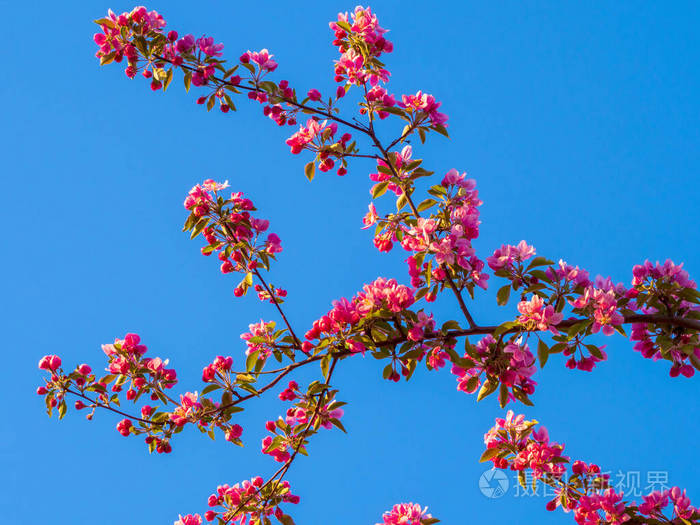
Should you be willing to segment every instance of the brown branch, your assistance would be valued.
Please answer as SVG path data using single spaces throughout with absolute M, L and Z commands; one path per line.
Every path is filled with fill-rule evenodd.
M 448 283 L 458 302 L 461 310 L 471 328 L 476 328 L 477 326 L 467 307 L 460 290 L 457 287 L 450 275 L 449 269 L 445 265 L 441 265 L 446 274 Z M 393 175 L 399 180 L 399 177 L 388 154 L 388 150 L 383 147 L 373 130 L 369 130 L 368 134 L 376 146 L 381 152 Z M 421 218 L 420 213 L 414 203 L 410 195 L 404 189 L 404 195 L 411 210 L 416 219 Z
M 459 304 L 460 308 L 462 312 L 469 324 L 471 328 L 475 328 L 477 326 L 468 309 L 462 296 L 450 274 L 450 270 L 443 263 L 442 267 L 445 272 L 447 281 L 449 286 L 452 290 Z
M 636 323 L 659 324 L 683 327 L 688 329 L 700 331 L 700 321 L 692 319 L 655 314 L 630 314 L 624 316 L 624 324 Z M 444 333 L 440 332 L 434 332 L 425 335 L 422 341 L 453 338 L 474 335 L 484 335 L 493 334 L 500 326 L 475 326 L 467 329 L 451 330 Z M 377 347 L 390 347 L 406 342 L 406 338 L 398 337 L 375 343 Z M 567 328 L 586 320 L 586 318 L 569 318 L 555 325 L 556 328 Z M 516 326 L 505 331 L 503 334 L 515 333 L 523 330 L 522 326 Z M 543 330 L 533 330 L 533 332 L 539 332 Z
M 151 425 L 157 426 L 161 426 L 165 425 L 165 421 L 161 423 L 133 416 L 120 410 L 114 408 L 108 405 L 106 405 L 90 398 L 84 394 L 67 388 L 63 391 L 77 396 L 87 400 L 93 405 L 113 412 L 131 419 Z
M 299 452 L 307 435 L 319 414 L 321 406 L 324 404 L 324 398 L 330 387 L 328 386 L 322 390 L 315 405 L 314 411 L 306 426 L 298 436 L 299 440 L 294 449 L 289 459 L 262 485 L 257 489 L 255 493 L 239 504 L 226 521 L 226 524 L 237 515 L 254 497 L 262 492 L 262 490 L 273 482 L 275 482 L 272 492 L 277 488 Z M 339 358 L 335 357 L 330 366 L 327 378 L 325 378 L 326 384 L 329 383 L 334 371 L 337 362 Z M 262 503 L 263 507 L 269 500 L 269 495 Z
M 277 309 L 288 329 L 290 334 L 295 342 L 296 347 L 301 351 L 301 343 L 299 339 L 296 335 L 292 327 L 275 295 L 261 275 L 256 267 L 252 270 L 270 296 L 271 300 Z M 237 242 L 237 240 L 234 234 L 231 230 L 223 217 L 219 215 L 221 220 L 219 222 L 227 235 Z M 247 261 L 250 262 L 251 258 L 244 255 Z
M 354 124 L 339 117 L 328 111 L 324 111 L 299 103 L 295 100 L 284 97 L 277 97 L 282 101 L 297 108 L 317 114 L 332 120 L 363 133 L 368 133 L 367 129 L 361 126 Z M 239 84 L 234 84 L 221 78 L 212 75 L 208 78 L 223 85 L 227 85 L 235 88 L 255 92 L 264 92 L 259 88 L 246 86 Z M 171 61 L 161 55 L 155 54 L 153 56 L 160 61 L 168 63 L 176 67 L 193 72 L 198 71 L 198 68 L 182 64 L 178 66 Z

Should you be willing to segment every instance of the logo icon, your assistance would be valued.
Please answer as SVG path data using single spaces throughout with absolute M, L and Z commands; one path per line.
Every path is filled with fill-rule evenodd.
M 491 499 L 496 499 L 502 497 L 507 491 L 509 487 L 509 481 L 505 473 L 501 470 L 495 469 L 484 471 L 479 480 L 479 488 L 483 495 Z

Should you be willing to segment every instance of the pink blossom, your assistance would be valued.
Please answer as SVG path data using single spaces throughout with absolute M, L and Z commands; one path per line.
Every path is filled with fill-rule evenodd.
M 202 525 L 202 519 L 198 513 L 193 515 L 189 514 L 185 516 L 179 515 L 179 520 L 175 522 L 174 521 L 174 525 Z
M 197 39 L 196 43 L 200 50 L 205 54 L 209 56 L 213 56 L 218 57 L 223 55 L 222 51 L 224 47 L 224 43 L 214 44 L 214 37 L 202 37 Z
M 274 233 L 270 233 L 267 238 L 266 244 L 266 248 L 267 252 L 271 254 L 278 253 L 282 251 L 281 242 L 280 238 Z
M 414 95 L 402 95 L 401 100 L 398 104 L 401 107 L 408 110 L 416 112 L 423 112 L 430 120 L 432 125 L 441 125 L 445 126 L 448 119 L 447 115 L 438 112 L 437 109 L 440 107 L 441 103 L 436 102 L 434 96 L 419 91 Z
M 632 285 L 636 287 L 642 284 L 645 279 L 649 278 L 658 280 L 663 279 L 669 282 L 674 282 L 682 287 L 696 289 L 697 287 L 696 283 L 689 279 L 689 274 L 682 268 L 683 264 L 677 265 L 669 259 L 662 265 L 657 261 L 655 265 L 648 260 L 642 265 L 638 265 L 633 268 L 633 276 Z
M 47 355 L 40 360 L 38 365 L 39 369 L 46 370 L 54 371 L 58 369 L 61 365 L 61 359 L 56 355 Z
M 476 181 L 473 179 L 465 179 L 466 173 L 459 174 L 459 172 L 455 169 L 451 169 L 444 177 L 441 184 L 446 187 L 453 186 L 457 186 L 466 190 L 470 191 L 474 189 L 476 185 Z
M 272 58 L 274 55 L 270 54 L 267 49 L 262 49 L 261 51 L 257 52 L 248 51 L 241 56 L 241 62 L 245 63 L 252 62 L 258 65 L 261 71 L 266 72 L 271 72 L 275 70 L 278 65 Z
M 523 240 L 516 246 L 508 245 L 504 245 L 499 249 L 495 250 L 494 254 L 486 259 L 489 267 L 494 270 L 498 270 L 503 268 L 510 269 L 514 262 L 521 262 L 526 260 L 535 255 L 535 248 L 529 245 Z
M 363 223 L 364 225 L 362 229 L 366 229 L 376 223 L 378 216 L 376 209 L 373 203 L 370 203 L 368 207 L 368 212 L 363 219 Z
M 133 426 L 132 422 L 128 419 L 121 419 L 123 420 L 119 421 L 116 427 L 118 432 L 125 437 L 129 435 Z
M 547 267 L 545 272 L 548 277 L 553 280 L 561 280 L 573 283 L 576 286 L 586 286 L 590 283 L 588 271 L 580 269 L 578 266 L 574 267 L 567 264 L 567 263 L 560 259 L 556 267 Z
M 518 304 L 518 311 L 522 314 L 517 320 L 528 330 L 539 330 L 543 331 L 548 330 L 555 334 L 559 332 L 553 327 L 563 319 L 563 314 L 557 313 L 552 305 L 545 306 L 542 298 L 537 295 L 533 295 L 530 301 L 523 301 Z
M 430 514 L 427 513 L 427 507 L 423 508 L 418 504 L 410 503 L 400 503 L 394 505 L 391 510 L 388 511 L 383 514 L 383 523 L 376 525 L 421 525 L 421 520 L 432 518 Z

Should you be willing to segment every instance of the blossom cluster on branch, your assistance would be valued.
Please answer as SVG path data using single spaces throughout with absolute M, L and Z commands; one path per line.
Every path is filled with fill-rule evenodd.
M 374 227 L 373 244 L 380 252 L 390 252 L 396 243 L 407 253 L 409 285 L 380 276 L 351 297 L 333 301 L 332 308 L 301 331 L 295 331 L 283 308 L 287 291 L 267 281 L 283 242 L 241 192 L 227 193 L 228 184 L 208 179 L 193 187 L 184 200 L 187 216 L 183 230 L 206 241 L 200 252 L 218 257 L 221 273 L 241 276 L 232 293 L 239 298 L 253 288 L 260 300 L 273 306 L 277 320 L 252 322 L 242 337 L 246 351 L 240 356 L 215 356 L 202 369 L 202 389 L 184 388 L 178 398 L 171 394 L 178 377 L 165 359 L 145 357 L 147 350 L 135 333 L 102 347 L 107 358 L 107 374 L 98 377 L 86 363 L 64 371 L 60 356 L 44 356 L 38 366 L 49 374 L 37 392 L 45 397 L 48 412 L 65 416 L 68 396 L 75 396 L 75 409 L 87 409 L 90 420 L 98 407 L 119 415 L 118 433 L 143 436 L 151 452 L 170 453 L 174 436 L 192 426 L 214 439 L 218 431 L 229 442 L 242 446 L 244 430 L 235 418 L 247 401 L 279 387 L 278 399 L 289 404 L 279 418 L 266 420 L 261 452 L 282 465 L 266 480 L 260 477 L 231 486 L 222 485 L 208 498 L 209 511 L 179 517 L 178 524 L 220 523 L 268 524 L 273 517 L 285 525 L 294 522 L 279 506 L 299 503 L 284 477 L 298 454 L 307 455 L 310 438 L 322 429 L 343 428 L 343 405 L 331 380 L 339 362 L 368 354 L 382 362 L 384 380 L 410 379 L 421 361 L 429 371 L 447 368 L 456 376 L 457 390 L 482 398 L 497 392 L 501 408 L 516 401 L 531 406 L 536 373 L 552 355 L 563 353 L 566 368 L 590 371 L 607 356 L 595 341 L 595 334 L 628 336 L 623 325 L 631 325 L 630 339 L 643 357 L 671 362 L 670 375 L 690 377 L 700 368 L 700 292 L 681 265 L 644 263 L 633 268 L 630 287 L 599 276 L 592 280 L 586 270 L 539 256 L 529 243 L 504 244 L 490 255 L 478 254 L 472 243 L 479 235 L 481 201 L 474 181 L 456 169 L 447 169 L 435 184 L 414 151 L 433 132 L 447 136 L 447 117 L 432 94 L 392 94 L 387 88 L 391 73 L 380 59 L 394 49 L 371 9 L 359 7 L 329 23 L 339 55 L 333 69 L 335 92 L 326 98 L 318 88 L 309 88 L 302 99 L 287 80 L 272 80 L 279 65 L 267 49 L 243 52 L 232 67 L 222 58 L 224 46 L 213 38 L 168 31 L 162 15 L 141 6 L 119 15 L 112 13 L 96 21 L 102 31 L 94 36 L 101 65 L 125 61 L 127 77 L 144 76 L 153 91 L 165 91 L 180 73 L 186 90 L 198 88 L 197 104 L 226 113 L 235 111 L 234 97 L 243 94 L 263 106 L 263 114 L 280 126 L 296 126 L 302 112 L 306 121 L 285 141 L 292 154 L 312 155 L 303 172 L 312 181 L 316 168 L 345 175 L 352 159 L 369 159 L 374 167 L 368 212 L 361 220 L 366 229 Z M 612 490 L 596 465 L 569 461 L 562 445 L 550 442 L 546 430 L 511 413 L 486 435 L 487 452 L 481 457 L 499 468 L 532 469 L 537 480 L 555 487 L 558 495 L 547 507 L 573 510 L 577 524 L 620 523 L 698 523 L 699 516 L 681 489 L 648 495 L 641 504 L 625 502 Z M 498 325 L 478 325 L 467 306 L 496 279 L 504 279 L 494 298 L 503 307 L 518 294 L 517 308 Z M 437 521 L 419 504 L 401 502 L 383 515 L 384 525 L 428 525 Z M 453 296 L 460 309 L 459 319 L 437 320 L 429 306 L 444 294 Z M 286 377 L 300 367 L 319 366 L 321 376 L 304 387 Z M 359 94 L 356 116 L 341 117 L 349 90 Z M 398 123 L 394 140 L 382 142 L 375 127 Z M 383 213 L 378 212 L 379 198 L 391 195 L 396 205 Z M 668 517 L 662 510 L 672 503 Z
M 644 496 L 642 502 L 626 501 L 622 492 L 617 492 L 610 486 L 609 475 L 601 473 L 601 469 L 598 465 L 577 460 L 572 462 L 570 457 L 564 455 L 564 445 L 550 441 L 549 433 L 545 427 L 536 428 L 538 421 L 526 421 L 523 415 L 516 416 L 509 410 L 505 418 L 496 419 L 496 425 L 485 434 L 484 442 L 487 447 L 480 461 L 492 461 L 495 468 L 517 471 L 520 484 L 527 490 L 526 469 L 533 473 L 531 484 L 533 493 L 537 484 L 542 483 L 554 488 L 555 498 L 546 503 L 546 509 L 552 511 L 560 507 L 566 512 L 572 511 L 577 525 L 620 524 L 624 523 L 652 525 L 696 523 L 700 516 L 700 511 L 691 505 L 685 491 L 676 486 L 662 491 L 654 491 Z

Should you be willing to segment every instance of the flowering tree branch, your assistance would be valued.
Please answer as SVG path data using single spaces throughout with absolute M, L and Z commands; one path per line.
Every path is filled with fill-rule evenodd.
M 194 186 L 183 203 L 189 214 L 183 227 L 193 239 L 204 238 L 203 256 L 217 255 L 222 273 L 242 276 L 233 293 L 237 298 L 253 290 L 260 300 L 272 303 L 283 327 L 270 320 L 253 323 L 241 337 L 246 346 L 244 366 L 234 369 L 232 356 L 217 356 L 202 370 L 202 390 L 187 389 L 177 400 L 167 394 L 179 381 L 165 359 L 145 357 L 147 349 L 135 333 L 102 347 L 108 361 L 107 374 L 98 378 L 85 363 L 68 372 L 57 355 L 44 356 L 38 366 L 49 375 L 37 392 L 45 397 L 48 415 L 56 408 L 61 419 L 67 411 L 66 395 L 76 395 L 75 409 L 89 409 L 90 420 L 98 407 L 125 417 L 116 424 L 121 435 L 142 435 L 151 452 L 168 453 L 175 435 L 192 425 L 213 439 L 218 431 L 232 444 L 242 445 L 243 428 L 234 421 L 246 402 L 273 389 L 298 368 L 313 364 L 320 367 L 321 377 L 302 388 L 292 379 L 277 396 L 290 404 L 283 416 L 266 422 L 261 451 L 282 465 L 266 480 L 259 476 L 232 486 L 222 485 L 209 497 L 204 519 L 211 522 L 267 525 L 273 517 L 285 525 L 294 522 L 280 507 L 300 502 L 284 477 L 319 429 L 341 428 L 344 404 L 329 383 L 339 362 L 368 354 L 385 363 L 381 375 L 389 381 L 409 380 L 421 362 L 431 371 L 450 366 L 459 390 L 483 398 L 496 392 L 501 408 L 516 401 L 531 406 L 535 374 L 555 353 L 567 356 L 566 368 L 590 371 L 608 356 L 592 339 L 595 334 L 628 336 L 643 357 L 670 362 L 670 375 L 690 377 L 700 368 L 700 294 L 682 265 L 645 262 L 633 268 L 630 287 L 599 276 L 592 280 L 585 269 L 540 257 L 528 243 L 504 244 L 486 258 L 477 253 L 471 242 L 479 236 L 480 201 L 475 181 L 452 168 L 438 181 L 413 155 L 413 140 L 423 143 L 432 132 L 447 136 L 447 118 L 434 96 L 421 92 L 396 96 L 385 89 L 391 75 L 380 58 L 394 49 L 371 9 L 359 7 L 330 24 L 340 55 L 334 66 L 336 93 L 324 99 L 319 89 L 310 89 L 302 100 L 287 80 L 269 80 L 278 65 L 267 50 L 244 52 L 232 68 L 221 58 L 223 47 L 211 38 L 165 32 L 163 16 L 141 7 L 120 15 L 113 14 L 96 21 L 102 32 L 94 36 L 101 65 L 127 60 L 126 76 L 148 78 L 152 91 L 166 90 L 178 72 L 188 92 L 194 86 L 202 91 L 196 102 L 210 110 L 217 106 L 224 114 L 236 110 L 232 97 L 246 93 L 249 100 L 263 104 L 263 114 L 280 126 L 296 125 L 300 113 L 311 117 L 285 141 L 293 154 L 312 154 L 303 172 L 312 181 L 317 170 L 347 175 L 350 159 L 369 159 L 375 162 L 368 212 L 362 220 L 365 229 L 374 227 L 373 243 L 380 252 L 390 252 L 397 243 L 406 253 L 410 287 L 380 276 L 349 299 L 341 298 L 304 333 L 294 330 L 282 305 L 288 292 L 272 284 L 267 276 L 283 246 L 251 201 L 240 192 L 224 193 L 229 184 L 208 180 Z M 700 523 L 700 516 L 680 488 L 648 495 L 641 504 L 621 500 L 594 464 L 572 463 L 573 477 L 565 480 L 564 446 L 549 442 L 547 432 L 511 413 L 487 434 L 484 461 L 491 460 L 496 468 L 532 469 L 537 480 L 556 488 L 558 496 L 546 507 L 571 509 L 578 524 L 619 523 Z M 497 325 L 479 325 L 467 306 L 479 289 L 487 290 L 491 276 L 503 280 L 494 298 L 503 307 L 518 293 L 517 309 Z M 404 502 L 382 515 L 386 525 L 429 525 L 437 521 L 420 505 Z M 463 321 L 449 319 L 439 324 L 428 308 L 447 288 L 457 301 Z M 345 116 L 342 100 L 352 88 L 359 88 L 358 116 Z M 386 147 L 378 137 L 378 126 L 385 122 L 404 126 Z M 127 402 L 148 398 L 159 406 L 141 405 L 135 416 L 121 408 L 123 388 Z M 396 209 L 379 214 L 373 201 L 393 193 Z M 200 525 L 200 513 L 180 516 L 178 525 Z M 671 502 L 675 505 L 669 517 L 661 510 Z M 470 336 L 484 336 L 473 346 Z M 352 133 L 366 141 L 359 145 Z M 464 353 L 455 349 L 462 340 Z M 623 325 L 632 325 L 629 337 Z

